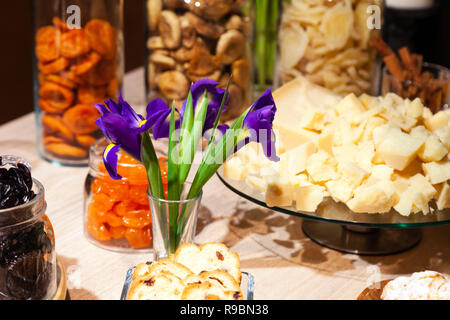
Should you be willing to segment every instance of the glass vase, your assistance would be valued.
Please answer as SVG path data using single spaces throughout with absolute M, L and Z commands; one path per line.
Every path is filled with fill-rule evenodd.
M 196 230 L 198 214 L 202 196 L 202 191 L 196 198 L 186 199 L 186 196 L 189 190 L 190 184 L 185 184 L 180 200 L 169 200 L 157 198 L 148 193 L 152 221 L 153 241 L 154 257 L 155 261 L 167 257 L 175 252 L 180 245 L 184 243 L 193 243 Z
M 93 104 L 100 103 L 110 98 L 116 100 L 121 89 L 124 71 L 123 12 L 123 0 L 107 0 L 77 1 L 57 0 L 37 0 L 33 2 L 33 14 L 34 54 L 33 61 L 34 83 L 34 105 L 37 128 L 37 145 L 40 156 L 53 164 L 73 166 L 84 166 L 88 165 L 89 148 L 102 135 L 94 121 L 100 116 Z

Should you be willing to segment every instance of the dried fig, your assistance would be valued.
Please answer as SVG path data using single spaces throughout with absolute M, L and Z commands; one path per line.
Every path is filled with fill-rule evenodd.
M 191 82 L 195 82 L 203 78 L 206 78 L 211 79 L 217 81 L 219 81 L 222 73 L 221 70 L 216 70 L 210 74 L 204 75 L 198 75 L 191 73 L 188 72 L 187 75 L 189 79 Z
M 112 59 L 116 54 L 117 43 L 116 42 L 116 30 L 106 21 L 98 19 L 93 19 L 88 22 L 85 27 L 85 31 L 90 41 L 92 48 L 107 59 Z
M 180 22 L 178 16 L 172 11 L 165 10 L 161 12 L 158 26 L 160 35 L 165 46 L 170 49 L 175 49 L 180 45 L 181 39 L 181 31 Z
M 53 109 L 58 109 L 61 111 L 69 107 L 72 103 L 74 99 L 74 95 L 73 91 L 55 83 L 47 82 L 42 85 L 39 90 L 39 94 L 40 98 L 46 100 Z
M 184 16 L 184 18 L 188 20 L 193 27 L 194 27 L 198 34 L 202 35 L 207 38 L 216 39 L 217 39 L 224 33 L 225 29 L 222 25 L 216 24 L 214 23 L 210 23 L 195 15 L 190 12 L 187 12 Z
M 36 34 L 36 55 L 39 60 L 43 63 L 49 62 L 57 59 L 60 55 L 60 46 L 61 32 L 56 28 L 52 26 L 46 26 L 39 29 Z
M 185 98 L 188 92 L 189 88 L 189 82 L 185 75 L 178 71 L 168 71 L 161 74 L 158 79 L 158 86 L 161 91 L 163 95 L 169 99 L 179 100 Z
M 233 62 L 232 65 L 233 82 L 234 82 L 238 85 L 245 91 L 248 85 L 251 73 L 251 67 L 250 62 L 247 58 L 243 58 Z
M 216 55 L 221 56 L 222 63 L 227 64 L 231 63 L 243 55 L 245 48 L 245 39 L 242 33 L 236 30 L 229 30 L 220 37 L 218 41 L 216 51 Z
M 62 34 L 61 39 L 61 53 L 63 57 L 70 58 L 75 58 L 86 53 L 90 51 L 91 47 L 90 43 L 83 29 L 73 29 L 75 30 L 70 30 Z
M 75 134 L 87 134 L 97 130 L 98 128 L 95 122 L 98 118 L 99 114 L 96 108 L 92 105 L 88 105 L 78 104 L 69 109 L 64 113 L 63 120 L 64 124 Z
M 228 0 L 229 1 L 217 0 L 198 0 L 192 1 L 188 4 L 190 10 L 196 14 L 210 20 L 215 20 L 215 21 L 219 20 L 227 14 L 229 13 L 233 6 L 233 2 Z
M 193 57 L 190 62 L 189 68 L 188 69 L 188 73 L 203 76 L 214 72 L 220 65 L 218 57 L 211 55 L 208 50 L 199 47 L 195 47 L 195 53 Z

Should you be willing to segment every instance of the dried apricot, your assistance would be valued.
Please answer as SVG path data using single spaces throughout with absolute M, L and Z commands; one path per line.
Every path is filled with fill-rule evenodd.
M 41 120 L 44 127 L 46 129 L 50 132 L 66 140 L 71 141 L 72 141 L 74 137 L 73 134 L 69 128 L 63 123 L 62 119 L 58 116 L 43 115 Z
M 111 240 L 111 235 L 105 224 L 97 224 L 89 223 L 89 220 L 87 224 L 87 229 L 90 234 L 98 240 L 103 241 L 107 241 Z
M 90 52 L 90 53 L 83 56 L 77 58 L 75 64 L 71 66 L 70 70 L 74 72 L 77 75 L 82 75 L 86 73 L 96 66 L 100 61 L 102 56 L 95 52 Z
M 87 148 L 91 146 L 96 142 L 96 138 L 92 137 L 94 136 L 86 135 L 76 135 L 76 140 L 78 143 L 80 145 Z
M 39 99 L 39 105 L 42 110 L 47 113 L 52 114 L 57 114 L 61 113 L 61 110 L 59 109 L 53 108 L 49 102 L 47 100 L 43 99 Z
M 69 58 L 75 58 L 81 55 L 85 54 L 90 51 L 91 46 L 89 41 L 83 29 L 74 29 L 66 32 L 62 34 L 61 39 L 61 52 L 62 56 Z
M 127 228 L 122 226 L 118 226 L 120 227 L 110 227 L 109 230 L 110 233 L 112 238 L 114 239 L 118 239 L 125 238 L 125 236 Z
M 146 185 L 130 185 L 129 192 L 129 199 L 139 204 L 144 205 L 148 203 L 148 199 L 147 192 L 148 186 Z
M 144 210 L 136 210 L 134 211 L 129 212 L 124 216 L 122 217 L 122 221 L 124 226 L 132 228 L 142 228 L 150 225 L 151 223 L 151 216 L 150 211 Z
M 46 82 L 39 90 L 39 94 L 41 98 L 46 100 L 50 105 L 54 109 L 58 109 L 62 111 L 67 108 L 71 105 L 74 99 L 74 94 L 71 90 L 67 88 L 51 82 Z
M 119 202 L 115 204 L 114 209 L 115 214 L 122 217 L 128 214 L 133 211 L 136 211 L 139 207 L 139 205 L 131 201 L 127 200 L 122 200 L 124 201 L 119 201 Z
M 77 83 L 67 78 L 60 74 L 61 75 L 51 74 L 50 74 L 45 76 L 45 81 L 47 81 L 55 83 L 63 86 L 70 89 L 74 89 L 77 87 Z
M 52 26 L 46 26 L 39 29 L 36 34 L 36 55 L 39 60 L 44 63 L 52 61 L 58 59 L 60 55 L 60 49 L 59 45 L 60 43 L 61 35 L 60 31 L 56 28 Z
M 70 64 L 70 60 L 64 57 L 61 57 L 49 63 L 38 62 L 38 67 L 43 74 L 53 74 L 58 73 L 62 71 L 67 68 Z
M 115 202 L 116 201 L 107 195 L 108 194 L 102 193 L 98 193 L 93 195 L 92 199 L 92 203 L 91 203 L 93 210 L 95 210 L 98 212 L 107 212 L 111 210 L 114 206 Z
M 132 247 L 136 248 L 136 249 L 148 247 L 151 243 L 152 237 L 150 228 L 137 229 L 133 228 L 128 228 L 126 232 L 125 231 L 125 236 L 128 241 Z
M 78 104 L 66 110 L 63 116 L 63 122 L 70 130 L 76 134 L 85 134 L 90 133 L 94 131 L 98 128 L 95 122 L 99 117 L 99 114 L 97 110 L 93 105 L 89 105 Z
M 54 154 L 62 157 L 79 158 L 85 158 L 89 152 L 85 149 L 84 149 L 64 143 L 52 143 L 45 146 L 45 148 L 50 152 Z
M 54 26 L 60 30 L 61 32 L 65 32 L 70 30 L 69 26 L 62 20 L 58 17 L 54 17 L 52 20 Z
M 95 87 L 87 86 L 85 87 L 80 87 L 78 91 L 78 99 L 80 103 L 87 105 L 92 105 L 98 103 L 103 103 L 106 98 L 106 88 L 104 87 Z
M 85 29 L 87 35 L 90 41 L 92 48 L 103 56 L 108 59 L 113 58 L 116 54 L 116 46 L 117 48 L 116 39 L 116 30 L 106 21 L 98 19 L 93 19 L 86 24 Z
M 117 93 L 118 85 L 118 79 L 119 78 L 115 77 L 111 80 L 110 80 L 107 86 L 107 95 L 110 97 L 116 97 Z
M 117 60 L 106 60 L 102 60 L 91 69 L 87 72 L 82 75 L 82 79 L 88 84 L 92 86 L 106 86 L 112 78 L 116 76 L 117 66 Z

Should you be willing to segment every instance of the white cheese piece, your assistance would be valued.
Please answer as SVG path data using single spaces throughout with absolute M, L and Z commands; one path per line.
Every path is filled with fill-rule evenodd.
M 263 179 L 259 177 L 251 175 L 250 175 L 245 178 L 245 182 L 251 187 L 256 190 L 263 192 L 266 191 L 267 185 L 266 181 Z
M 433 185 L 439 183 L 444 182 L 450 179 L 450 162 L 430 162 L 428 163 L 423 163 L 422 166 L 423 170 L 425 173 L 427 178 Z
M 441 187 L 439 193 L 437 197 L 437 202 L 436 200 L 437 208 L 440 210 L 442 210 L 446 208 L 450 207 L 450 187 L 448 183 L 446 182 L 444 182 Z
M 280 156 L 280 169 L 283 174 L 290 176 L 294 176 L 306 170 L 306 166 L 307 160 L 312 154 L 316 152 L 317 148 L 315 144 L 311 142 L 308 142 L 286 152 Z
M 388 180 L 388 181 L 392 179 L 392 174 L 393 176 L 394 169 L 386 165 L 381 164 L 379 165 L 374 165 L 372 168 L 371 177 L 381 180 Z
M 359 213 L 382 213 L 390 211 L 396 201 L 395 190 L 391 181 L 385 181 L 381 180 L 376 183 L 373 183 L 368 185 L 364 184 L 357 188 L 354 193 L 354 197 L 347 202 L 347 206 L 353 211 Z
M 351 122 L 352 121 L 355 114 L 361 113 L 365 111 L 365 107 L 364 106 L 361 102 L 355 95 L 356 94 L 351 93 L 346 96 L 341 100 L 334 107 L 334 109 L 339 116 L 344 117 L 347 121 Z
M 338 164 L 338 171 L 340 178 L 336 180 L 327 181 L 325 185 L 328 191 L 335 201 L 347 202 L 353 195 L 355 189 L 360 186 L 363 180 L 368 176 L 368 172 L 353 163 L 349 162 L 343 162 Z
M 439 128 L 434 131 L 434 135 L 435 134 L 439 137 L 440 141 L 444 144 L 448 151 L 449 149 L 450 151 L 450 126 L 447 125 Z
M 320 134 L 317 141 L 318 149 L 322 150 L 330 154 L 331 155 L 332 154 L 333 142 L 334 137 L 333 130 L 329 129 L 326 129 Z
M 245 177 L 246 172 L 246 168 L 239 157 L 234 156 L 230 158 L 225 162 L 224 167 L 224 177 L 236 180 L 243 180 Z
M 429 130 L 434 132 L 435 131 L 439 128 L 446 126 L 448 126 L 450 119 L 450 115 L 445 112 L 441 111 L 424 120 L 425 125 Z
M 406 115 L 412 118 L 418 119 L 422 116 L 424 107 L 420 99 L 421 98 L 416 98 L 412 101 L 406 100 L 407 101 L 406 106 Z
M 439 161 L 446 156 L 448 152 L 447 148 L 443 145 L 437 136 L 433 134 L 430 134 L 423 145 L 418 151 L 419 158 L 425 162 Z
M 293 199 L 293 190 L 291 185 L 288 180 L 282 177 L 274 177 L 268 181 L 267 186 L 265 197 L 265 202 L 269 207 L 278 206 L 288 206 L 292 205 Z
M 300 211 L 312 212 L 316 211 L 319 204 L 323 201 L 325 193 L 324 192 L 324 188 L 320 186 L 316 185 L 308 185 L 306 186 L 301 186 L 297 187 L 295 193 L 296 209 Z
M 323 182 L 334 179 L 336 179 L 340 176 L 337 172 L 337 164 L 336 160 L 331 157 L 327 152 L 320 150 L 318 152 L 310 156 L 307 161 L 307 171 L 312 180 L 316 182 Z

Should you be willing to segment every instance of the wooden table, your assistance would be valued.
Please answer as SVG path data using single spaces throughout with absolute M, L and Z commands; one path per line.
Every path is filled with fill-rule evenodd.
M 301 231 L 301 219 L 260 208 L 229 191 L 217 177 L 213 177 L 206 186 L 200 211 L 196 242 L 219 241 L 229 246 L 240 255 L 242 269 L 253 274 L 256 282 L 255 299 L 356 299 L 361 292 L 373 282 L 428 269 L 450 274 L 450 225 L 424 229 L 423 240 L 417 247 L 401 254 L 379 257 L 367 257 L 340 253 L 320 246 L 308 239 Z M 88 169 L 55 166 L 41 159 L 37 153 L 35 143 L 36 136 L 34 114 L 30 113 L 0 127 L 0 154 L 12 154 L 24 157 L 31 163 L 33 176 L 44 184 L 48 206 L 47 214 L 53 225 L 56 236 L 56 250 L 68 274 L 68 287 L 72 299 L 115 299 L 119 298 L 127 269 L 137 263 L 151 259 L 151 254 L 121 254 L 100 249 L 87 241 L 83 233 L 83 185 Z M 141 104 L 141 111 L 143 107 L 142 83 L 142 71 L 128 75 L 126 79 L 125 96 L 132 105 Z

